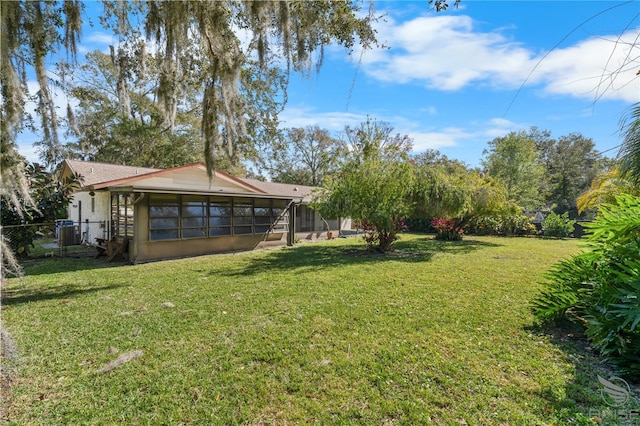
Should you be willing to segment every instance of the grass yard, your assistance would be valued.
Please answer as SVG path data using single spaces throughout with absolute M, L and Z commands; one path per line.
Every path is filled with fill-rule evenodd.
M 585 424 L 589 410 L 605 410 L 596 374 L 609 377 L 580 339 L 567 339 L 557 330 L 536 328 L 528 303 L 539 292 L 541 275 L 554 263 L 580 250 L 575 240 L 472 237 L 453 243 L 435 241 L 428 236 L 404 234 L 393 255 L 363 254 L 361 240 L 345 239 L 256 252 L 211 256 L 130 266 L 96 268 L 96 259 L 46 259 L 27 267 L 24 282 L 10 279 L 4 292 L 3 321 L 18 346 L 20 356 L 11 386 L 4 396 L 3 419 L 10 424 L 125 424 L 129 425 L 184 424 L 437 424 L 502 425 Z M 118 367 L 109 363 L 124 355 L 131 359 Z

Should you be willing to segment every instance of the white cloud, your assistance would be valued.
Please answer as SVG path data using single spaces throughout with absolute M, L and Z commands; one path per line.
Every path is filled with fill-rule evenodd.
M 19 140 L 17 145 L 18 153 L 24 157 L 27 161 L 32 163 L 35 162 L 39 162 L 39 155 L 36 149 L 33 145 L 33 142 L 19 141 L 23 138 L 18 137 Z
M 369 117 L 382 122 L 387 123 L 393 127 L 395 131 L 407 135 L 414 140 L 413 152 L 419 152 L 429 149 L 458 146 L 458 142 L 473 135 L 459 128 L 451 127 L 435 130 L 426 130 L 421 128 L 420 124 L 398 116 L 388 117 Z M 335 136 L 339 136 L 346 126 L 357 126 L 367 120 L 368 115 L 343 112 L 315 112 L 312 108 L 302 107 L 287 107 L 280 117 L 282 127 L 302 127 L 316 125 L 331 132 Z
M 316 125 L 321 128 L 326 129 L 332 132 L 340 132 L 344 130 L 345 126 L 354 126 L 366 121 L 367 117 L 366 115 L 344 112 L 328 112 L 316 113 L 312 108 L 302 107 L 287 107 L 279 116 L 282 128 L 301 127 L 312 126 Z
M 117 43 L 117 38 L 113 34 L 96 31 L 91 33 L 82 39 L 82 41 L 91 43 L 93 44 L 112 45 Z
M 437 109 L 436 107 L 431 105 L 432 106 L 428 106 L 421 108 L 418 109 L 419 112 L 423 112 L 427 114 L 428 115 L 436 115 L 437 113 Z
M 455 126 L 447 126 L 439 127 L 431 125 L 427 126 L 421 121 L 413 121 L 401 116 L 377 116 L 371 118 L 388 124 L 394 128 L 394 133 L 406 134 L 413 140 L 412 152 L 419 153 L 429 149 L 439 150 L 454 158 L 462 159 L 472 166 L 479 166 L 478 160 L 487 142 L 498 137 L 502 137 L 513 131 L 527 130 L 531 127 L 531 123 L 520 123 L 497 117 L 482 121 L 467 121 Z M 368 115 L 342 112 L 317 112 L 313 107 L 303 107 L 287 107 L 281 115 L 282 127 L 303 127 L 311 125 L 317 125 L 322 128 L 327 129 L 336 137 L 341 137 L 345 126 L 356 126 L 367 120 Z
M 413 152 L 422 152 L 428 149 L 439 149 L 445 147 L 457 147 L 461 140 L 466 138 L 470 135 L 460 128 L 445 128 L 438 131 L 426 132 L 408 132 L 408 134 L 413 140 Z
M 568 48 L 558 49 L 550 52 L 548 56 L 541 61 L 536 71 L 537 79 L 545 80 L 547 92 L 555 94 L 566 94 L 583 98 L 590 98 L 597 102 L 600 98 L 611 99 L 620 99 L 631 102 L 637 102 L 640 95 L 640 79 L 636 74 L 640 66 L 640 47 L 638 43 L 638 30 L 626 32 L 619 37 L 613 35 L 600 37 L 593 37 Z
M 500 118 L 494 118 L 487 121 L 466 123 L 466 126 L 437 128 L 426 131 L 422 130 L 410 131 L 407 134 L 414 139 L 414 152 L 421 152 L 428 149 L 437 149 L 446 148 L 467 149 L 471 146 L 477 146 L 479 143 L 484 145 L 486 142 L 495 138 L 504 136 L 510 132 L 515 131 L 525 130 L 531 127 L 527 124 L 514 122 Z
M 478 124 L 478 135 L 489 139 L 493 139 L 504 136 L 511 132 L 515 132 L 529 129 L 531 126 L 525 123 L 518 123 L 501 118 L 494 118 Z
M 515 85 L 519 80 L 513 76 L 521 75 L 532 67 L 532 54 L 518 44 L 509 41 L 499 33 L 482 33 L 473 31 L 473 21 L 469 16 L 452 16 L 420 17 L 398 24 L 388 20 L 379 31 L 392 49 L 376 51 L 373 55 L 366 51 L 363 60 L 363 69 L 370 75 L 382 81 L 405 83 L 415 81 L 424 83 L 427 87 L 443 90 L 457 90 L 474 82 Z
M 68 98 L 61 88 L 56 85 L 49 84 L 48 86 L 49 92 L 53 100 L 54 106 L 58 117 L 65 117 L 67 113 L 67 104 L 71 103 L 72 107 L 77 106 L 77 101 L 73 99 Z M 27 83 L 27 89 L 30 96 L 35 96 L 40 89 L 38 82 L 34 80 L 29 80 Z M 37 103 L 31 100 L 27 100 L 25 104 L 25 111 L 37 114 Z M 49 73 L 49 78 L 53 80 L 57 79 L 57 75 Z
M 80 45 L 78 47 L 78 52 L 84 54 L 98 50 L 102 51 L 104 53 L 109 53 L 109 46 L 118 44 L 118 39 L 112 34 L 97 31 L 89 33 L 88 35 L 82 37 Z
M 392 48 L 365 51 L 362 62 L 362 70 L 375 79 L 388 83 L 406 84 L 411 82 L 421 84 L 431 89 L 454 91 L 472 85 L 480 85 L 513 90 L 526 81 L 526 85 L 544 85 L 545 92 L 593 99 L 597 96 L 637 102 L 640 91 L 640 80 L 635 74 L 639 67 L 640 47 L 637 41 L 637 29 L 631 30 L 619 37 L 611 35 L 595 36 L 571 46 L 554 50 L 546 56 L 509 39 L 503 34 L 508 28 L 497 29 L 493 32 L 475 31 L 472 17 L 462 15 L 422 16 L 399 23 L 390 18 L 385 22 L 378 24 L 379 37 Z

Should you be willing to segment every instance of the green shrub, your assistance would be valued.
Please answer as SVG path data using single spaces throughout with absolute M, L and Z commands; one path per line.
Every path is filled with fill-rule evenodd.
M 413 218 L 409 218 L 403 219 L 407 227 L 411 232 L 415 232 L 430 233 L 435 232 L 435 230 L 432 226 L 432 219 L 428 218 L 415 217 Z
M 542 224 L 542 229 L 545 236 L 564 238 L 571 236 L 574 230 L 575 220 L 570 220 L 568 217 L 568 211 L 561 215 L 551 212 L 545 219 Z
M 432 220 L 432 225 L 436 232 L 436 240 L 455 241 L 459 241 L 463 239 L 464 230 L 458 227 L 455 219 L 438 218 Z
M 586 311 L 581 299 L 581 293 L 589 292 L 593 286 L 592 276 L 595 265 L 596 256 L 590 252 L 586 252 L 560 262 L 552 267 L 545 276 L 546 280 L 546 289 L 534 301 L 534 309 L 537 317 L 546 321 L 559 319 L 565 317 L 568 311 L 577 316 L 583 316 Z
M 588 236 L 588 251 L 556 265 L 547 274 L 546 288 L 534 301 L 534 311 L 537 317 L 544 320 L 566 317 L 577 319 L 585 325 L 586 335 L 596 349 L 604 356 L 618 363 L 622 369 L 632 375 L 640 377 L 640 198 L 625 195 L 618 197 L 616 205 L 602 205 L 595 221 L 586 225 Z
M 533 235 L 538 232 L 527 216 L 520 214 L 506 214 L 498 216 L 482 216 L 471 220 L 467 226 L 466 231 L 471 234 L 480 235 L 513 236 Z
M 31 250 L 34 246 L 34 239 L 36 235 L 35 232 L 36 228 L 32 226 L 25 226 L 23 227 L 19 227 L 9 228 L 9 232 L 7 232 L 8 237 L 7 238 L 9 247 L 11 248 L 16 257 L 21 258 L 28 257 Z

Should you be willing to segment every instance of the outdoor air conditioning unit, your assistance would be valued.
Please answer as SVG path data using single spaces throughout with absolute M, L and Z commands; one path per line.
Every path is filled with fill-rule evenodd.
M 57 229 L 58 238 L 60 247 L 63 247 L 75 245 L 80 245 L 80 237 L 79 226 L 75 225 L 74 226 L 72 221 L 69 225 L 68 222 L 63 222 L 58 225 L 56 229 Z

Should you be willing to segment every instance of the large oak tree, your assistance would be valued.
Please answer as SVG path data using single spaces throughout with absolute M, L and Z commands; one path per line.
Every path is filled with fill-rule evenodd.
M 324 47 L 335 43 L 349 50 L 359 43 L 365 49 L 377 44 L 371 23 L 375 19 L 372 6 L 367 13 L 360 13 L 361 4 L 345 0 L 313 1 L 244 1 L 218 0 L 186 1 L 150 0 L 135 2 L 103 0 L 104 10 L 99 22 L 119 39 L 119 43 L 112 47 L 112 59 L 117 70 L 116 86 L 119 110 L 126 115 L 130 112 L 131 102 L 127 85 L 129 75 L 143 68 L 148 58 L 156 59 L 159 72 L 155 94 L 164 127 L 174 128 L 185 82 L 197 83 L 201 94 L 201 129 L 204 140 L 204 156 L 209 172 L 213 171 L 216 152 L 225 149 L 230 155 L 239 146 L 251 149 L 245 114 L 247 106 L 253 104 L 275 67 L 305 72 L 322 63 Z M 48 55 L 65 50 L 73 64 L 79 41 L 85 3 L 79 0 L 6 0 L 0 2 L 0 75 L 1 90 L 0 129 L 0 197 L 20 211 L 24 204 L 31 204 L 24 169 L 24 159 L 17 153 L 16 138 L 26 127 L 37 128 L 42 137 L 39 144 L 51 153 L 60 152 L 59 121 L 51 86 L 60 82 L 51 80 L 47 72 Z M 35 94 L 28 93 L 27 82 L 33 73 L 39 87 Z M 33 118 L 24 106 L 32 98 L 38 107 Z M 148 49 L 127 49 L 143 38 Z M 242 78 L 249 68 L 253 78 Z M 35 126 L 34 116 L 39 118 L 39 125 Z
M 149 56 L 158 61 L 159 74 L 156 95 L 164 124 L 170 128 L 174 126 L 185 81 L 198 83 L 202 96 L 202 129 L 206 162 L 212 171 L 216 153 L 221 146 L 232 154 L 237 145 L 246 143 L 247 128 L 244 111 L 261 84 L 254 78 L 254 84 L 246 84 L 241 75 L 253 61 L 259 65 L 251 70 L 258 76 L 268 75 L 276 63 L 288 70 L 309 72 L 314 64 L 321 65 L 324 47 L 334 43 L 350 49 L 359 44 L 366 48 L 376 44 L 375 35 L 372 27 L 373 13 L 360 13 L 361 4 L 343 0 L 319 1 L 169 1 L 151 0 L 136 2 L 103 0 L 104 10 L 100 22 L 120 39 L 119 45 L 113 47 L 113 60 L 118 69 L 117 94 L 121 110 L 127 114 L 131 106 L 127 88 L 128 76 L 144 65 Z M 25 103 L 29 94 L 26 89 L 28 70 L 34 70 L 40 88 L 35 95 L 42 134 L 42 144 L 55 150 L 59 148 L 58 130 L 59 122 L 46 69 L 46 56 L 64 47 L 73 59 L 77 48 L 85 4 L 78 0 L 54 1 L 0 1 L 0 65 L 2 92 L 1 124 L 2 180 L 3 192 L 24 189 L 24 183 L 10 177 L 24 175 L 18 170 L 22 161 L 16 155 L 15 139 L 26 122 Z M 126 49 L 127 44 L 143 39 L 151 49 Z M 142 26 L 134 26 L 131 22 L 140 22 Z

